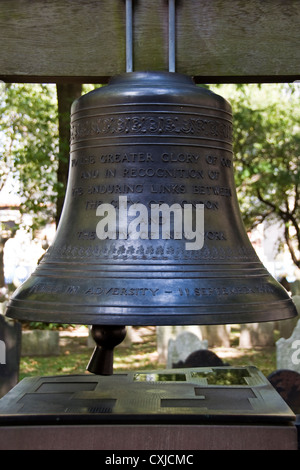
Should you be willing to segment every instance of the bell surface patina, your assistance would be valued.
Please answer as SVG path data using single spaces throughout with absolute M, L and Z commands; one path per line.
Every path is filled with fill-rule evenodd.
M 114 77 L 108 85 L 86 94 L 73 103 L 71 113 L 71 145 L 69 178 L 64 207 L 55 240 L 32 275 L 16 292 L 10 301 L 6 315 L 14 318 L 38 321 L 102 325 L 155 325 L 244 323 L 284 319 L 296 315 L 296 310 L 287 292 L 264 268 L 250 242 L 242 222 L 234 184 L 232 142 L 232 117 L 230 104 L 218 94 L 197 86 L 188 76 L 167 72 L 133 72 Z

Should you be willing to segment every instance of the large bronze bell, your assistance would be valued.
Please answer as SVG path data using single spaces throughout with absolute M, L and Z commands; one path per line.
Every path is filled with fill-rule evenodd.
M 108 85 L 82 96 L 72 105 L 70 172 L 64 208 L 55 240 L 30 278 L 18 289 L 9 302 L 7 316 L 23 320 L 101 325 L 148 325 L 241 323 L 285 319 L 296 315 L 296 309 L 285 289 L 268 273 L 258 258 L 246 234 L 239 210 L 233 176 L 232 127 L 231 107 L 224 98 L 196 85 L 190 77 L 170 72 L 134 72 L 114 77 Z

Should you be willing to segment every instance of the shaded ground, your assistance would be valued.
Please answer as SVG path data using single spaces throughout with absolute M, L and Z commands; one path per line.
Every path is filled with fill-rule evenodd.
M 86 373 L 86 367 L 88 363 L 94 347 L 92 341 L 88 346 L 87 330 L 83 328 L 72 331 L 62 331 L 60 334 L 60 355 L 48 357 L 22 357 L 20 367 L 20 380 L 26 376 L 47 375 L 76 374 L 81 374 Z M 155 327 L 141 327 L 137 328 L 133 328 L 133 343 L 129 346 L 119 346 L 115 349 L 114 362 L 114 371 L 119 372 L 129 370 L 135 370 L 164 368 L 166 366 L 158 364 L 158 357 L 156 345 L 156 340 Z M 266 377 L 276 369 L 276 348 L 265 348 L 241 349 L 236 346 L 236 337 L 232 337 L 232 347 L 228 348 L 211 348 L 221 359 L 233 366 L 252 365 L 256 366 Z

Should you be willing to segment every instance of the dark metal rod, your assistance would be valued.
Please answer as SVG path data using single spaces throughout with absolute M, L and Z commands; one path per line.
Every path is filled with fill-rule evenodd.
M 169 72 L 175 72 L 175 0 L 169 0 Z
M 133 70 L 133 31 L 132 10 L 132 0 L 126 0 L 126 72 L 132 72 Z

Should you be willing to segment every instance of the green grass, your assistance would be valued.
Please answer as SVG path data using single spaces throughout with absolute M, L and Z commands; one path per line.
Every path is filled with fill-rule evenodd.
M 232 366 L 254 366 L 258 368 L 266 377 L 272 372 L 276 370 L 276 347 L 268 348 L 255 348 L 249 349 L 231 348 L 225 351 L 220 348 L 214 348 L 213 351 Z
M 87 347 L 87 337 L 63 337 L 59 356 L 41 357 L 21 357 L 20 370 L 20 379 L 31 376 L 82 374 L 86 373 L 86 367 L 92 354 L 93 348 Z M 154 329 L 151 329 L 141 336 L 139 342 L 133 342 L 130 347 L 126 347 L 120 346 L 115 349 L 114 360 L 114 372 L 122 372 L 128 370 L 136 370 L 165 368 L 165 366 L 158 363 L 158 358 L 156 346 L 156 337 Z M 237 345 L 236 336 L 233 334 L 230 348 L 212 348 L 212 350 L 227 363 L 233 366 L 247 366 L 252 365 L 257 367 L 266 377 L 276 369 L 276 347 L 264 348 L 240 349 Z

